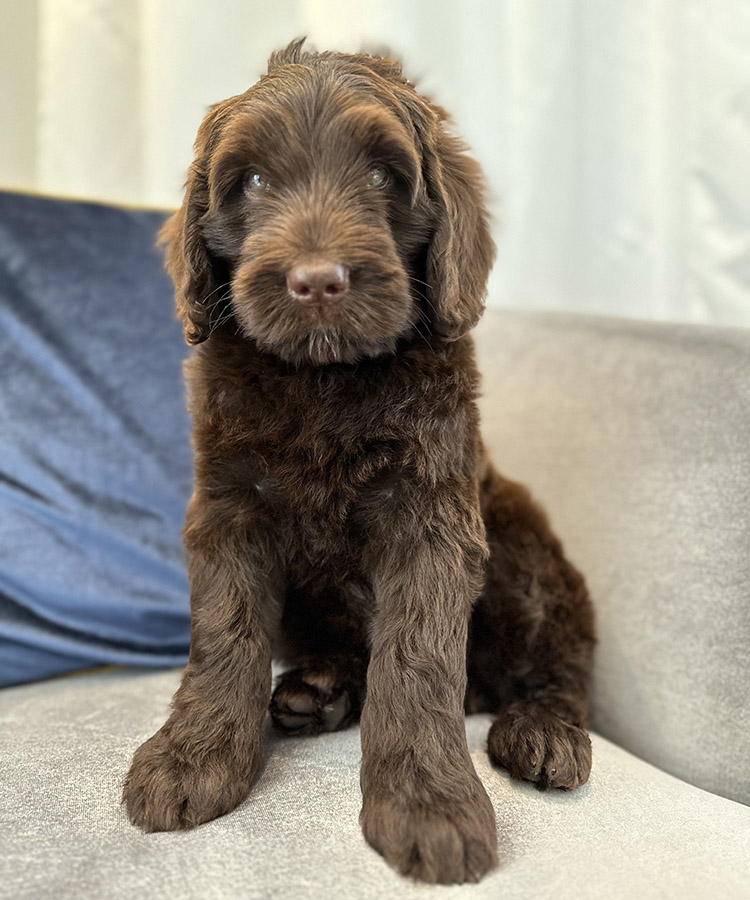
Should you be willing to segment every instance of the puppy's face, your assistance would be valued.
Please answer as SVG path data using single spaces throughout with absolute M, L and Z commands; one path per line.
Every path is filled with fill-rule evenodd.
M 178 288 L 178 306 L 185 319 L 188 339 L 194 344 L 209 337 L 217 323 L 232 319 L 246 337 L 291 363 L 322 365 L 392 352 L 400 338 L 454 325 L 442 295 L 457 288 L 459 262 L 450 260 L 456 228 L 466 233 L 478 262 L 479 298 L 466 298 L 481 310 L 481 296 L 492 256 L 475 166 L 452 145 L 442 153 L 457 157 L 458 185 L 446 188 L 446 159 L 440 160 L 440 113 L 411 88 L 391 61 L 360 57 L 306 54 L 295 45 L 273 59 L 269 74 L 247 92 L 213 108 L 202 125 L 183 209 L 167 224 L 168 265 Z M 469 205 L 466 224 L 452 221 Z M 462 303 L 454 301 L 453 317 Z
M 433 215 L 425 193 L 420 190 L 420 161 L 408 132 L 387 104 L 341 77 L 335 81 L 321 72 L 310 74 L 287 65 L 265 80 L 239 104 L 215 151 L 209 176 L 214 208 L 202 229 L 210 253 L 228 263 L 234 317 L 245 334 L 289 362 L 349 362 L 392 349 L 397 339 L 414 329 L 418 316 L 416 272 L 419 252 L 427 243 Z

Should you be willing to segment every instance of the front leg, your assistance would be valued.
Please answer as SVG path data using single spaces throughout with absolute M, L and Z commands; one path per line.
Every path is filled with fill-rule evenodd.
M 377 610 L 375 618 L 365 704 L 361 715 L 363 807 L 360 818 L 366 840 L 396 869 L 419 880 L 442 883 L 476 881 L 497 863 L 495 813 L 471 762 L 466 741 L 463 705 L 466 686 L 466 653 L 467 629 L 473 603 L 481 589 L 487 551 L 475 482 L 455 477 L 448 483 L 408 490 L 402 494 L 398 513 L 388 521 L 393 534 L 377 555 L 374 582 Z
M 132 822 L 149 832 L 190 828 L 228 812 L 245 798 L 262 759 L 264 726 L 271 686 L 270 632 L 277 616 L 281 593 L 280 568 L 265 530 L 240 527 L 205 498 L 191 503 L 185 533 L 191 594 L 192 625 L 189 661 L 172 703 L 172 712 L 166 724 L 137 750 L 125 781 L 123 799 Z

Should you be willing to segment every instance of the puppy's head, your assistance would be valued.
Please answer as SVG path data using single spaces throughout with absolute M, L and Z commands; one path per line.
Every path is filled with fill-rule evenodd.
M 231 318 L 246 336 L 289 362 L 322 365 L 392 352 L 400 338 L 431 332 L 440 339 L 454 340 L 474 325 L 480 314 L 494 250 L 487 226 L 479 167 L 444 128 L 445 114 L 416 93 L 393 61 L 376 57 L 307 53 L 298 41 L 271 58 L 268 75 L 248 91 L 213 107 L 201 125 L 182 207 L 165 225 L 162 236 L 187 340 L 194 344 L 206 340 L 217 326 Z

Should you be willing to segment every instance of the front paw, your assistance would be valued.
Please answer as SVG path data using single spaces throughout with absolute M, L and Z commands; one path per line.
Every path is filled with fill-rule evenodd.
M 491 759 L 508 770 L 512 777 L 530 781 L 542 790 L 553 787 L 571 790 L 586 782 L 589 776 L 591 767 L 591 743 L 585 731 L 544 710 L 515 710 L 511 708 L 502 713 L 492 725 L 488 738 L 488 752 Z
M 231 811 L 245 798 L 260 760 L 260 746 L 255 754 L 256 760 L 241 759 L 236 751 L 226 746 L 196 754 L 191 758 L 176 744 L 165 726 L 137 750 L 125 780 L 122 801 L 126 806 L 131 822 L 149 832 L 189 829 Z
M 480 782 L 474 775 L 468 797 L 465 784 L 455 799 L 442 796 L 431 801 L 422 799 L 410 801 L 408 790 L 382 792 L 372 791 L 365 795 L 360 821 L 366 841 L 394 868 L 402 874 L 422 882 L 448 884 L 475 882 L 497 865 L 496 830 L 494 809 Z

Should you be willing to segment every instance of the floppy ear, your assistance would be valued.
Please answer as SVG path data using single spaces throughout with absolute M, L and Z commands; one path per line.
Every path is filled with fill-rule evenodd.
M 429 298 L 433 305 L 435 332 L 447 340 L 455 340 L 472 328 L 481 316 L 484 306 L 488 276 L 494 260 L 495 248 L 488 226 L 488 215 L 484 203 L 483 177 L 479 165 L 466 154 L 463 143 L 445 131 L 441 115 L 435 117 L 427 134 L 423 138 L 423 175 L 429 196 L 437 215 L 437 222 L 427 250 L 426 277 Z
M 207 309 L 201 301 L 210 296 L 216 286 L 211 263 L 200 229 L 200 220 L 205 210 L 203 195 L 208 190 L 200 183 L 205 180 L 193 165 L 189 173 L 184 201 L 180 209 L 167 220 L 159 233 L 159 243 L 166 246 L 165 260 L 167 270 L 174 284 L 177 312 L 182 321 L 185 338 L 188 344 L 199 344 L 209 336 Z
M 195 158 L 188 172 L 183 203 L 179 210 L 166 221 L 159 234 L 159 244 L 166 247 L 165 258 L 166 268 L 174 283 L 177 312 L 182 321 L 186 341 L 190 344 L 199 344 L 210 336 L 209 318 L 217 297 L 218 281 L 215 261 L 208 250 L 202 230 L 210 202 L 208 178 L 209 159 L 218 139 L 226 114 L 236 98 L 231 99 L 211 108 L 201 124 L 195 144 Z
M 398 61 L 387 57 L 359 55 L 348 58 L 356 65 L 368 69 L 370 78 L 385 86 L 396 102 L 394 110 L 413 134 L 422 156 L 422 179 L 434 220 L 434 228 L 427 248 L 425 277 L 435 332 L 446 340 L 456 340 L 475 325 L 483 312 L 488 276 L 495 258 L 495 247 L 489 231 L 482 172 L 478 164 L 465 153 L 466 147 L 446 129 L 447 115 L 443 109 L 423 98 L 403 75 Z

